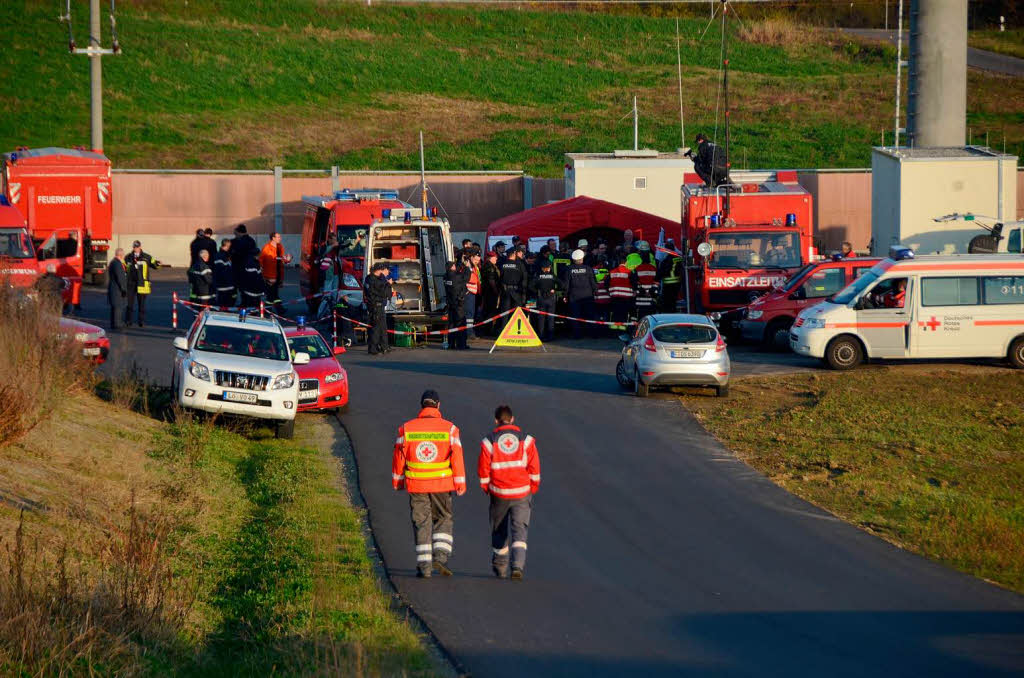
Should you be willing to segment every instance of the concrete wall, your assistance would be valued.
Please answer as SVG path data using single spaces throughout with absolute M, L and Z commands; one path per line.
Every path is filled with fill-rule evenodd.
M 823 253 L 838 251 L 844 241 L 849 241 L 857 252 L 867 252 L 871 235 L 871 173 L 861 170 L 847 172 L 802 172 L 798 174 L 799 183 L 812 194 L 814 202 L 814 221 L 819 250 Z

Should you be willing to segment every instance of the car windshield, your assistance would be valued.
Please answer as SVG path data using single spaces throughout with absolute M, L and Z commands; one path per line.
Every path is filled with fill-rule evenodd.
M 799 241 L 796 232 L 731 232 L 728 228 L 722 231 L 711 233 L 708 240 L 713 250 L 708 260 L 710 269 L 737 268 L 741 269 L 760 268 L 795 268 L 801 266 Z
M 842 305 L 846 305 L 859 296 L 862 291 L 875 283 L 881 275 L 881 271 L 876 271 L 873 269 L 864 273 L 853 282 L 827 300 L 832 303 Z
M 805 266 L 798 271 L 785 281 L 781 288 L 782 292 L 787 293 L 791 291 L 803 277 L 806 273 L 818 264 L 810 263 Z
M 196 350 L 282 361 L 289 361 L 289 355 L 284 337 L 278 332 L 264 331 L 231 326 L 211 325 L 207 324 L 201 330 L 195 346 Z
M 344 257 L 361 256 L 365 256 L 365 250 L 368 228 L 364 226 L 339 226 L 336 233 L 338 240 L 339 248 L 338 255 Z
M 311 359 L 317 359 L 330 357 L 332 353 L 322 338 L 318 335 L 306 335 L 300 336 L 289 337 L 288 342 L 293 353 L 302 352 L 307 352 Z
M 717 331 L 712 327 L 705 325 L 681 324 L 672 324 L 670 325 L 660 325 L 654 328 L 652 334 L 657 341 L 665 343 L 678 344 L 694 344 L 711 343 L 715 341 L 717 336 Z
M 0 229 L 0 256 L 23 259 L 27 259 L 33 256 L 31 244 L 27 235 L 22 229 Z

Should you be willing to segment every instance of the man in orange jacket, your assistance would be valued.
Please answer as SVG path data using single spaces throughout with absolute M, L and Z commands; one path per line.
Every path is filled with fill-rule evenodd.
M 492 532 L 492 566 L 494 574 L 501 579 L 509 575 L 509 541 L 511 537 L 511 579 L 518 580 L 523 578 L 527 547 L 527 535 L 532 508 L 532 495 L 538 491 L 540 480 L 540 462 L 534 439 L 514 424 L 515 419 L 509 405 L 501 405 L 495 411 L 495 430 L 482 440 L 478 466 L 478 472 L 482 490 L 490 495 L 489 515 Z
M 421 397 L 421 410 L 416 418 L 408 421 L 399 428 L 393 454 L 392 475 L 394 490 L 407 489 L 410 499 L 410 507 L 416 545 L 418 577 L 429 578 L 434 568 L 445 576 L 452 576 L 447 564 L 453 548 L 453 491 L 460 495 L 466 492 L 466 484 L 462 446 L 458 427 L 441 417 L 439 396 L 435 390 L 426 390 Z
M 260 252 L 259 257 L 259 263 L 266 286 L 268 301 L 274 305 L 280 315 L 284 311 L 280 296 L 280 288 L 284 281 L 284 265 L 290 261 L 291 257 L 284 252 L 281 234 L 274 232 Z

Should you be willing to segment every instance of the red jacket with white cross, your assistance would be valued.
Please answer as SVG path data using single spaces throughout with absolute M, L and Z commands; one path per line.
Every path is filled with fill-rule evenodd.
M 541 480 L 539 456 L 534 438 L 522 432 L 520 428 L 512 424 L 505 424 L 498 427 L 482 440 L 480 455 L 478 461 L 478 471 L 481 487 L 484 491 L 500 498 L 509 499 L 518 499 L 537 492 Z

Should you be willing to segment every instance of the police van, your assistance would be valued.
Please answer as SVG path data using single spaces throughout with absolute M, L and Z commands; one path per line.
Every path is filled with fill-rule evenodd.
M 1024 258 L 1019 255 L 959 255 L 915 257 L 909 249 L 898 249 L 831 298 L 800 313 L 790 329 L 790 347 L 798 354 L 822 359 L 834 370 L 852 369 L 867 359 L 962 358 L 1006 358 L 1014 368 L 1024 368 Z

